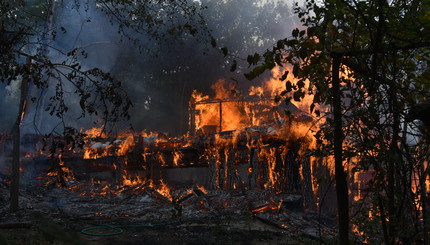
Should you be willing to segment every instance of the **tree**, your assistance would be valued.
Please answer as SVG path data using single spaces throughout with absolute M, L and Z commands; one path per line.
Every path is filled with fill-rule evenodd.
M 196 5 L 183 0 L 171 1 L 131 1 L 111 0 L 62 2 L 52 1 L 16 1 L 0 0 L 1 17 L 0 22 L 0 46 L 2 51 L 0 59 L 0 81 L 9 84 L 15 81 L 21 82 L 21 98 L 17 118 L 13 132 L 14 136 L 13 173 L 11 189 L 11 210 L 15 212 L 18 208 L 19 184 L 19 145 L 21 121 L 26 115 L 26 108 L 31 101 L 35 106 L 37 112 L 45 112 L 59 119 L 48 136 L 54 134 L 61 134 L 71 148 L 82 146 L 84 134 L 70 125 L 72 120 L 67 120 L 71 111 L 80 111 L 77 115 L 73 113 L 72 118 L 94 118 L 105 128 L 111 124 L 130 118 L 129 111 L 133 105 L 120 81 L 98 67 L 90 67 L 85 61 L 89 54 L 86 47 L 65 45 L 59 41 L 68 31 L 64 26 L 59 26 L 55 24 L 57 10 L 64 8 L 88 11 L 103 11 L 108 14 L 112 24 L 121 36 L 133 39 L 133 34 L 146 35 L 158 39 L 163 38 L 164 33 L 159 31 L 159 27 L 169 24 L 173 28 L 179 28 L 181 32 L 197 32 L 198 28 L 191 25 L 197 23 L 191 22 L 196 11 Z M 52 153 L 57 153 L 54 146 Z M 205 29 L 202 24 L 200 31 Z M 91 17 L 85 21 L 90 22 Z M 78 110 L 74 105 L 78 105 Z
M 430 48 L 428 1 L 365 1 L 327 0 L 320 3 L 310 0 L 302 7 L 296 6 L 295 11 L 306 30 L 294 29 L 291 37 L 279 40 L 273 47 L 260 56 L 263 60 L 250 56 L 249 63 L 257 66 L 245 75 L 250 79 L 277 65 L 291 64 L 294 76 L 298 79 L 296 82 L 286 81 L 286 98 L 287 102 L 293 99 L 298 101 L 305 96 L 306 92 L 313 94 L 314 100 L 309 110 L 319 117 L 323 114 L 314 108 L 319 104 L 328 104 L 332 108 L 325 114 L 326 122 L 316 134 L 317 140 L 324 143 L 319 150 L 313 153 L 334 155 L 339 219 L 339 242 L 346 245 L 349 241 L 348 183 L 355 172 L 373 171 L 373 179 L 368 183 L 367 196 L 360 201 L 362 214 L 356 218 L 354 222 L 370 241 L 377 243 L 395 244 L 401 242 L 428 242 L 427 202 L 425 180 L 428 175 L 428 152 L 423 152 L 421 146 L 408 142 L 412 135 L 427 145 L 425 141 L 405 118 L 408 110 L 429 96 L 429 52 Z M 420 175 L 418 184 L 414 183 L 412 176 Z M 309 86 L 305 88 L 305 81 L 309 81 Z

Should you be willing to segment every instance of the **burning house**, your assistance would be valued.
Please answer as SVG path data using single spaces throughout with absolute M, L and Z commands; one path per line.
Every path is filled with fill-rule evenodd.
M 158 200 L 161 204 L 172 208 L 175 217 L 200 214 L 209 215 L 215 210 L 221 209 L 229 212 L 246 211 L 278 229 L 285 230 L 284 224 L 279 214 L 286 210 L 295 212 L 316 211 L 318 204 L 318 191 L 322 190 L 315 187 L 312 167 L 317 161 L 304 154 L 314 143 L 308 132 L 314 125 L 313 119 L 293 104 L 275 103 L 272 91 L 254 92 L 259 89 L 254 87 L 248 95 L 243 95 L 229 88 L 227 83 L 221 81 L 214 85 L 215 97 L 210 97 L 194 91 L 189 103 L 189 130 L 187 134 L 177 137 L 170 137 L 166 134 L 158 132 L 129 132 L 113 136 L 109 135 L 100 128 L 84 131 L 83 148 L 63 148 L 57 147 L 64 139 L 45 139 L 45 144 L 37 143 L 37 139 L 33 137 L 33 145 L 40 146 L 23 156 L 23 168 L 32 173 L 32 184 L 49 188 L 58 188 L 76 193 L 80 198 L 92 200 L 96 198 L 120 198 L 122 202 L 130 204 L 131 200 Z M 310 234 L 317 236 L 317 227 L 313 225 Z M 157 219 L 170 219 L 163 212 Z M 76 212 L 77 206 L 73 206 L 68 212 Z M 115 211 L 109 210 L 105 215 L 110 216 Z M 134 215 L 123 210 L 125 216 Z M 305 214 L 314 217 L 312 212 Z
M 155 183 L 165 182 L 170 185 L 187 185 L 198 184 L 213 190 L 217 189 L 230 190 L 243 188 L 250 189 L 272 189 L 276 192 L 302 194 L 302 184 L 306 183 L 309 191 L 306 206 L 315 206 L 315 201 L 311 201 L 312 183 L 310 172 L 309 160 L 305 159 L 303 152 L 312 142 L 306 135 L 307 130 L 312 126 L 313 120 L 294 105 L 276 104 L 271 97 L 260 95 L 236 96 L 232 97 L 220 96 L 220 90 L 227 91 L 220 81 L 215 99 L 195 92 L 190 100 L 189 134 L 178 137 L 169 137 L 165 134 L 153 132 L 149 133 L 145 132 L 139 134 L 129 133 L 113 138 L 96 129 L 86 131 L 87 138 L 85 147 L 82 152 L 83 166 L 91 166 L 91 163 L 98 165 L 102 162 L 110 162 L 112 173 L 115 172 L 115 180 L 123 181 L 132 178 L 151 180 Z M 299 173 L 308 170 L 308 174 Z M 301 162 L 308 162 L 304 166 Z

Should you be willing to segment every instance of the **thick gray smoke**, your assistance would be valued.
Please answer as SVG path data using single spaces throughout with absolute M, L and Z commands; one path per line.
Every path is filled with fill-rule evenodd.
M 159 26 L 168 34 L 162 38 L 154 38 L 150 35 L 134 33 L 129 28 L 125 33 L 136 40 L 131 40 L 118 33 L 118 25 L 92 1 L 82 0 L 78 1 L 60 1 L 56 3 L 52 26 L 57 32 L 56 39 L 49 44 L 56 49 L 49 49 L 49 55 L 53 60 L 61 61 L 63 56 L 57 49 L 65 53 L 75 48 L 82 48 L 89 56 L 80 58 L 84 69 L 98 67 L 110 73 L 123 82 L 134 104 L 131 121 L 118 125 L 118 129 L 126 129 L 131 123 L 136 131 L 145 129 L 168 132 L 175 135 L 185 133 L 187 129 L 188 111 L 188 101 L 194 89 L 210 94 L 210 86 L 220 79 L 236 82 L 239 89 L 243 89 L 262 81 L 264 77 L 252 83 L 245 80 L 242 72 L 247 68 L 246 62 L 240 63 L 237 72 L 230 72 L 232 59 L 238 60 L 256 52 L 261 52 L 273 45 L 277 39 L 287 37 L 295 26 L 290 8 L 286 5 L 269 1 L 256 1 L 252 0 L 238 1 L 226 1 L 204 0 L 199 2 L 208 8 L 200 11 L 205 21 L 204 28 L 198 27 L 199 23 L 191 23 L 196 29 L 175 32 L 171 26 Z M 17 91 L 17 83 L 13 82 L 8 86 L 2 84 L 0 88 L 2 115 L 12 115 L 2 117 L 0 131 L 10 130 L 16 117 Z M 34 124 L 43 132 L 49 131 L 59 123 L 57 119 L 43 112 L 43 103 L 31 105 L 26 120 L 23 124 L 27 125 L 27 132 L 32 132 Z M 78 100 L 70 96 L 70 102 L 77 107 L 71 108 L 67 120 L 70 125 L 79 128 L 91 128 L 94 117 L 78 120 L 80 113 Z M 209 29 L 218 46 L 213 48 L 207 34 Z M 218 49 L 225 46 L 230 51 L 226 58 Z M 43 96 L 48 98 L 51 92 L 45 91 Z M 38 109 L 37 117 L 33 114 Z

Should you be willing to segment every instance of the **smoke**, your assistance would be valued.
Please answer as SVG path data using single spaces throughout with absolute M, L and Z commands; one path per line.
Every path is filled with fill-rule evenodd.
M 131 46 L 121 50 L 120 57 L 112 72 L 125 81 L 135 102 L 133 126 L 137 129 L 145 129 L 169 132 L 173 134 L 182 134 L 187 130 L 188 110 L 188 101 L 194 88 L 206 94 L 213 94 L 211 86 L 219 80 L 223 79 L 234 84 L 236 88 L 246 92 L 251 85 L 258 85 L 269 77 L 270 73 L 260 77 L 251 83 L 244 78 L 243 73 L 248 68 L 248 64 L 243 61 L 250 54 L 257 52 L 261 53 L 275 44 L 277 40 L 290 35 L 292 29 L 297 21 L 293 19 L 289 7 L 285 4 L 268 1 L 258 6 L 252 0 L 240 1 L 216 1 L 202 0 L 201 4 L 208 7 L 203 13 L 207 26 L 217 43 L 217 48 L 208 48 L 209 44 L 200 42 L 198 37 L 192 37 L 184 35 L 168 37 L 158 45 L 164 46 L 156 56 L 138 54 L 137 48 Z M 238 68 L 236 72 L 230 72 L 233 59 L 238 61 Z M 219 51 L 219 47 L 227 47 L 229 52 L 226 57 Z
M 188 101 L 194 88 L 206 94 L 212 94 L 211 85 L 220 79 L 234 83 L 238 89 L 246 90 L 253 85 L 258 85 L 271 74 L 264 75 L 252 82 L 246 81 L 242 73 L 249 67 L 245 60 L 248 55 L 257 52 L 263 52 L 281 38 L 289 36 L 297 20 L 292 18 L 290 7 L 281 1 L 262 1 L 258 5 L 254 0 L 235 1 L 231 0 L 225 1 L 203 0 L 193 2 L 208 7 L 198 13 L 204 17 L 205 23 L 189 23 L 196 26 L 196 33 L 186 30 L 155 38 L 149 34 L 138 33 L 128 28 L 124 33 L 128 35 L 129 39 L 118 33 L 120 26 L 91 0 L 78 0 L 74 1 L 56 1 L 51 29 L 56 31 L 56 39 L 50 41 L 49 57 L 55 62 L 63 62 L 65 53 L 78 47 L 86 52 L 87 57 L 79 56 L 83 69 L 97 67 L 109 72 L 122 82 L 135 106 L 131 111 L 132 118 L 128 121 L 118 125 L 117 130 L 127 129 L 130 123 L 135 130 L 163 131 L 173 134 L 184 134 L 188 128 Z M 30 104 L 23 132 L 34 132 L 34 124 L 42 132 L 48 132 L 59 125 L 59 120 L 45 112 L 46 101 L 53 93 L 52 88 L 42 93 L 37 90 L 34 95 L 43 97 L 39 103 Z M 66 119 L 68 124 L 77 128 L 91 128 L 96 117 L 89 117 L 77 120 L 80 115 L 79 101 L 71 92 L 67 102 L 72 105 Z M 3 99 L 0 105 L 4 114 L 16 116 L 16 110 L 9 100 Z M 16 84 L 0 88 L 0 95 L 13 94 Z M 8 130 L 13 121 L 2 119 L 2 130 Z M 229 72 L 233 60 L 238 60 L 238 68 L 236 72 Z M 218 45 L 212 48 L 207 31 L 208 29 Z M 170 32 L 173 26 L 160 26 L 158 32 Z M 226 57 L 219 51 L 219 47 L 227 47 L 229 52 Z M 15 97 L 9 96 L 10 100 L 16 103 Z M 188 18 L 179 16 L 175 18 L 183 20 Z
M 81 69 L 85 71 L 96 67 L 104 71 L 111 70 L 120 50 L 120 42 L 121 36 L 113 30 L 118 28 L 109 22 L 109 18 L 99 10 L 95 6 L 93 1 L 79 0 L 81 1 L 66 1 L 56 2 L 53 11 L 52 23 L 47 23 L 48 29 L 46 38 L 50 41 L 45 41 L 47 46 L 45 53 L 53 63 L 64 63 L 69 64 L 70 58 L 66 54 L 75 49 L 79 49 L 75 56 L 80 61 Z M 22 124 L 22 134 L 38 132 L 43 134 L 52 132 L 61 134 L 63 130 L 62 120 L 54 115 L 50 115 L 49 111 L 45 111 L 49 103 L 49 98 L 55 95 L 55 91 L 56 81 L 50 81 L 47 89 L 40 90 L 33 86 L 28 98 L 38 98 L 33 103 L 29 103 L 26 112 L 26 116 Z M 79 98 L 74 92 L 76 89 L 70 82 L 64 81 L 63 85 L 66 92 L 65 101 L 69 108 L 64 121 L 67 126 L 78 128 L 90 128 L 94 126 L 93 122 L 99 118 L 92 116 L 81 118 L 81 109 L 79 103 Z

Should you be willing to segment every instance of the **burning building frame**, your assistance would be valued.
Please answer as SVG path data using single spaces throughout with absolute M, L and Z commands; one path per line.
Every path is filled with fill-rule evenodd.
M 195 91 L 190 100 L 189 132 L 183 136 L 171 137 L 159 132 L 128 132 L 114 136 L 106 134 L 100 127 L 81 132 L 85 135 L 83 148 L 68 148 L 52 150 L 62 139 L 45 139 L 45 145 L 38 143 L 39 137 L 29 137 L 37 147 L 23 156 L 23 168 L 37 176 L 32 177 L 33 184 L 50 189 L 57 188 L 75 193 L 82 199 L 93 200 L 103 198 L 112 198 L 128 205 L 123 211 L 125 216 L 136 216 L 128 211 L 133 202 L 155 200 L 168 207 L 174 217 L 187 216 L 195 216 L 202 213 L 209 216 L 221 209 L 227 212 L 249 212 L 255 217 L 282 231 L 287 230 L 285 223 L 285 212 L 300 213 L 315 221 L 310 232 L 311 236 L 317 236 L 322 228 L 333 231 L 331 226 L 321 225 L 315 212 L 319 207 L 323 192 L 322 187 L 315 184 L 315 166 L 321 163 L 322 159 L 314 159 L 306 155 L 306 150 L 315 146 L 309 132 L 315 121 L 293 104 L 275 103 L 273 97 L 260 94 L 252 94 L 245 96 L 227 94 L 211 98 Z M 116 209 L 102 214 L 95 212 L 96 216 L 112 216 L 112 212 L 121 212 Z M 164 220 L 173 218 L 161 212 L 157 219 Z M 69 213 L 78 212 L 75 207 L 67 207 Z M 329 206 L 332 211 L 326 214 L 334 215 L 336 209 Z M 149 213 L 149 210 L 136 213 Z M 43 151 L 51 147 L 51 151 Z

